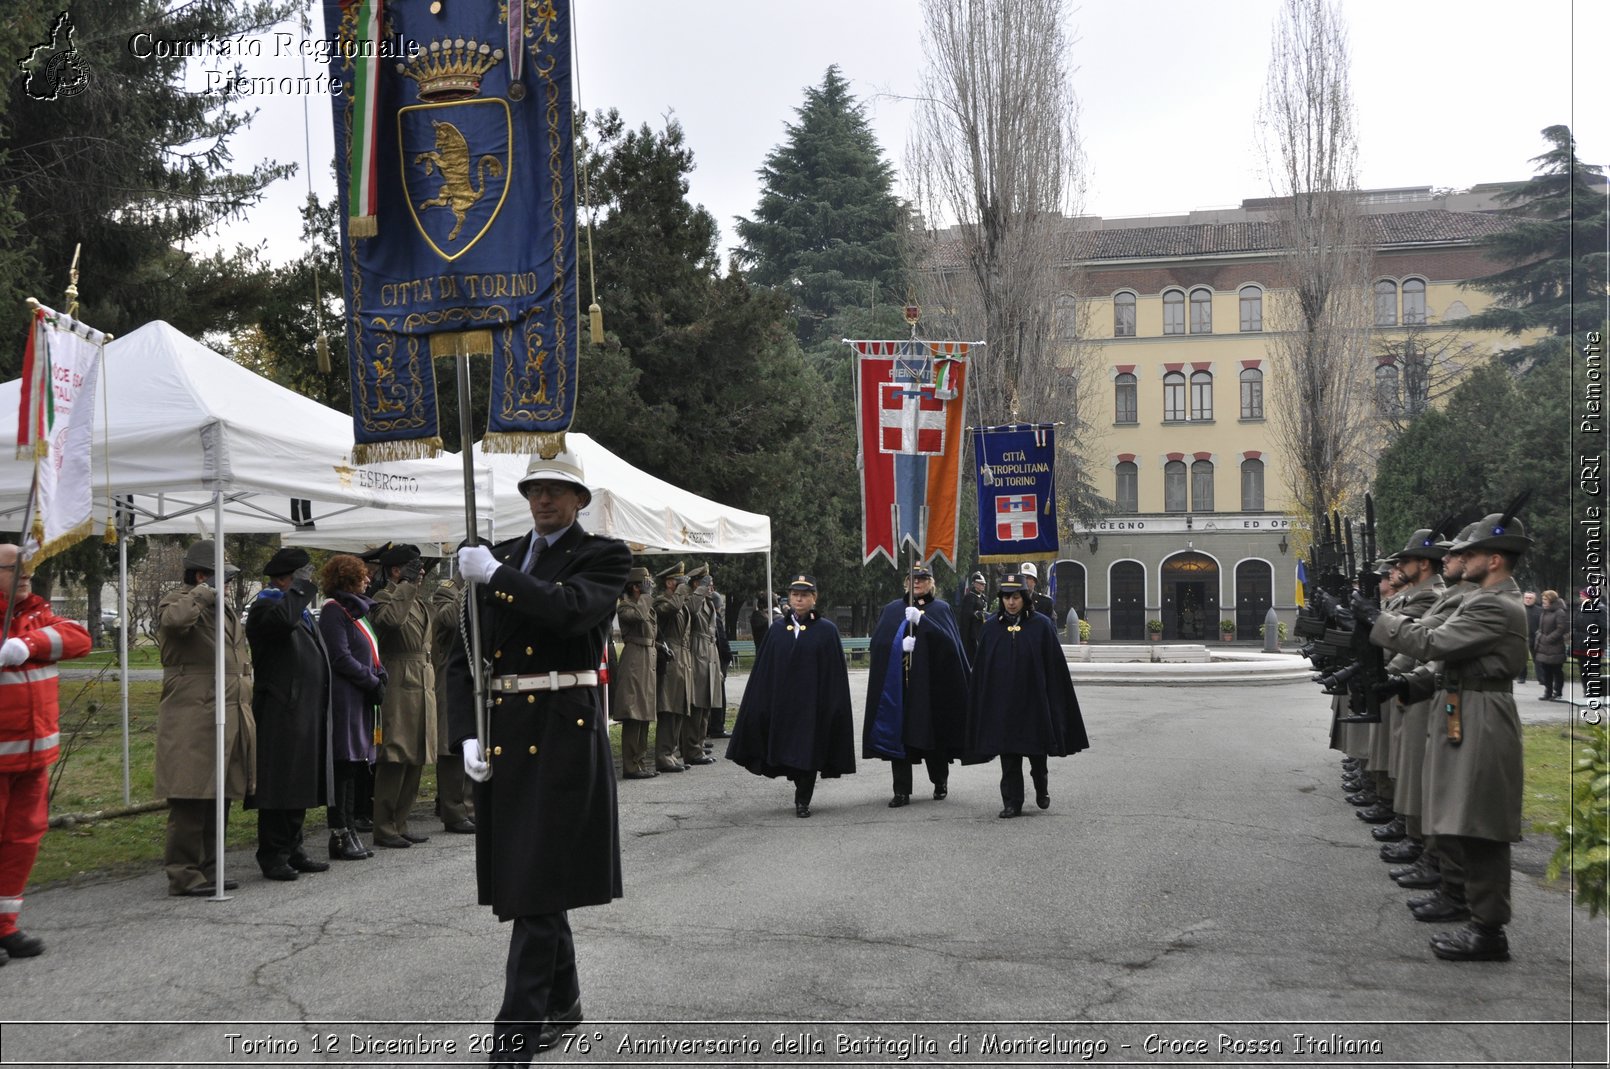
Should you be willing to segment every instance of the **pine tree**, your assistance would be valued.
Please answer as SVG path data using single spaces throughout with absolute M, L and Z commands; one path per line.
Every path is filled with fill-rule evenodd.
M 1512 266 L 1467 284 L 1497 297 L 1497 303 L 1461 324 L 1467 330 L 1500 329 L 1514 336 L 1540 329 L 1555 337 L 1602 327 L 1606 294 L 1607 211 L 1601 167 L 1583 164 L 1578 158 L 1569 126 L 1554 125 L 1541 132 L 1552 148 L 1531 161 L 1538 165 L 1536 176 L 1499 196 L 1514 224 L 1485 242 L 1491 256 Z M 1505 355 L 1510 363 L 1530 363 L 1556 350 L 1550 343 L 1540 342 L 1515 349 Z
M 906 222 L 906 208 L 893 192 L 894 171 L 884 157 L 864 114 L 835 65 L 828 68 L 821 86 L 807 89 L 804 102 L 796 111 L 797 121 L 786 125 L 786 139 L 769 154 L 758 173 L 762 180 L 761 196 L 752 219 L 740 219 L 736 228 L 742 244 L 735 255 L 753 283 L 780 289 L 792 302 L 800 342 L 807 347 L 833 334 L 827 320 L 845 308 L 903 303 L 905 297 L 901 239 Z

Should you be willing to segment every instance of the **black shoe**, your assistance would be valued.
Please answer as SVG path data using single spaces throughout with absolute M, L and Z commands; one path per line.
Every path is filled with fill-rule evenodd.
M 909 804 L 910 800 L 909 794 L 902 794 L 896 793 L 888 804 L 888 808 L 896 808 L 903 807 Z
M 575 1026 L 583 1022 L 583 1017 L 579 997 L 571 1007 L 544 1024 L 538 1033 L 533 1044 L 535 1052 L 544 1051 L 554 1046 L 563 1035 L 575 1031 Z
M 1014 818 L 1021 815 L 1022 809 L 1021 805 L 1007 805 L 998 813 L 998 817 L 1004 819 Z
M 685 770 L 680 764 L 656 764 L 656 771 L 659 773 L 679 773 Z
M 1383 862 L 1398 864 L 1411 863 L 1417 860 L 1425 849 L 1423 843 L 1406 837 L 1401 840 L 1383 845 L 1378 854 Z
M 1439 887 L 1441 882 L 1440 873 L 1436 869 L 1411 867 L 1405 875 L 1392 877 L 1398 886 L 1407 889 L 1433 889 Z
M 305 855 L 293 856 L 289 859 L 290 867 L 300 873 L 314 873 L 328 871 L 331 866 L 326 862 L 317 861 Z
M 1475 921 L 1452 931 L 1440 932 L 1430 940 L 1430 946 L 1436 956 L 1445 960 L 1468 961 L 1508 961 L 1510 956 L 1506 935 L 1502 927 L 1491 928 Z
M 0 949 L 0 966 L 4 966 L 10 959 L 8 954 L 2 949 Z
M 190 888 L 180 894 L 189 897 L 208 897 L 217 893 L 214 883 L 208 882 Z M 224 891 L 231 891 L 238 888 L 238 881 L 227 878 L 224 882 Z
M 936 800 L 944 800 L 948 795 L 948 783 L 941 783 L 934 786 L 933 791 L 933 798 Z
M 468 818 L 464 818 L 455 822 L 444 825 L 444 830 L 453 834 L 474 834 L 476 827 L 474 821 Z
M 1392 819 L 1387 823 L 1371 830 L 1372 837 L 1381 843 L 1396 843 L 1406 838 L 1406 826 L 1402 815 L 1394 815 Z
M 19 930 L 0 938 L 0 957 L 21 958 L 37 957 L 44 952 L 45 944 L 39 937 L 27 935 Z
M 1050 804 L 1050 797 L 1048 791 L 1041 791 L 1036 793 L 1035 799 L 1037 807 L 1043 810 L 1048 809 Z
M 337 831 L 332 831 L 329 846 L 329 855 L 332 860 L 361 860 L 370 856 L 368 852 L 356 838 L 356 833 L 347 828 Z
M 1388 804 L 1378 802 L 1374 805 L 1357 811 L 1355 815 L 1362 821 L 1372 824 L 1386 824 L 1394 818 L 1394 812 Z
M 1429 923 L 1441 923 L 1468 919 L 1471 915 L 1468 906 L 1463 901 L 1439 895 L 1438 900 L 1411 911 L 1416 920 Z
M 1361 775 L 1344 776 L 1340 783 L 1341 787 L 1350 794 L 1360 792 L 1366 787 L 1366 783 Z
M 716 758 L 706 755 L 704 755 L 685 760 L 687 765 L 697 765 L 702 766 L 716 764 Z
M 430 837 L 426 835 L 404 831 L 401 834 L 404 839 L 413 844 L 421 844 L 429 841 Z
M 811 814 L 810 805 L 805 803 L 796 803 L 795 808 L 796 816 L 800 818 L 808 818 Z
M 395 849 L 408 848 L 413 845 L 409 840 L 401 836 L 378 832 L 373 835 L 373 841 L 376 846 Z
M 352 829 L 359 832 L 371 832 L 373 829 L 373 822 L 371 818 L 365 817 L 355 817 L 352 821 Z
M 299 877 L 299 872 L 288 864 L 280 864 L 263 870 L 263 875 L 268 879 L 278 881 L 296 881 Z
M 656 778 L 657 773 L 650 771 L 630 771 L 624 773 L 622 778 L 628 780 L 642 780 Z M 473 824 L 470 829 L 473 830 Z
M 1366 807 L 1378 804 L 1379 800 L 1373 791 L 1365 789 L 1346 796 L 1345 801 L 1349 804 L 1359 807 Z
M 1411 911 L 1420 908 L 1426 907 L 1441 901 L 1442 898 L 1440 890 L 1431 894 L 1419 896 L 1406 900 L 1405 904 Z

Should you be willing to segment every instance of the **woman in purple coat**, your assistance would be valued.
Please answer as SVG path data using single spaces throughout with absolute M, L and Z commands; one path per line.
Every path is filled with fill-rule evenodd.
M 329 848 L 331 859 L 356 860 L 374 856 L 359 838 L 353 820 L 354 788 L 362 766 L 375 762 L 376 748 L 374 737 L 376 709 L 383 697 L 386 671 L 380 663 L 376 638 L 366 618 L 374 602 L 363 594 L 368 582 L 367 568 L 359 558 L 340 553 L 328 559 L 321 572 L 321 586 L 330 596 L 321 609 L 318 622 L 329 656 L 331 671 L 331 720 L 334 791 L 328 805 L 328 823 L 332 833 Z

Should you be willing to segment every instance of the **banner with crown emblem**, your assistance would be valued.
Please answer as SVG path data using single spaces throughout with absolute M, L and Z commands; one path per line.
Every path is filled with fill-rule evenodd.
M 1055 427 L 1051 424 L 1017 424 L 973 429 L 974 461 L 977 476 L 978 558 L 983 563 L 1014 563 L 1027 560 L 1055 560 L 1059 547 L 1055 501 Z
M 483 446 L 489 452 L 553 453 L 561 447 L 576 400 L 577 307 L 569 0 L 507 0 L 503 3 L 419 3 L 378 0 L 324 0 L 326 31 L 331 40 L 333 74 L 344 90 L 332 95 L 342 223 L 342 249 L 357 462 L 434 455 L 441 447 L 433 357 L 491 356 L 490 416 Z

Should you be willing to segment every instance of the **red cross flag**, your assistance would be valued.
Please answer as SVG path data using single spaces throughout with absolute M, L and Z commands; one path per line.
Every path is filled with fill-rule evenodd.
M 936 456 L 945 454 L 946 405 L 936 395 L 934 386 L 895 382 L 886 382 L 879 387 L 880 452 Z
M 997 495 L 995 501 L 997 539 L 1001 541 L 1016 541 L 1033 540 L 1038 537 L 1037 496 L 1033 494 Z

